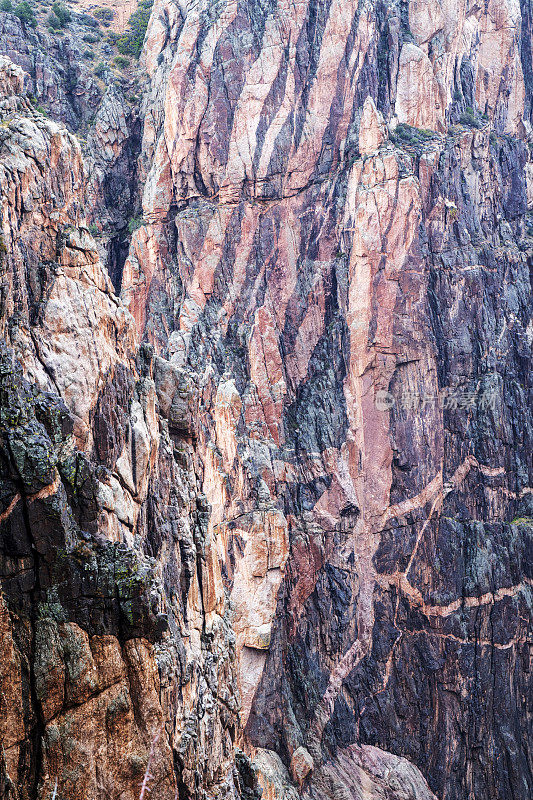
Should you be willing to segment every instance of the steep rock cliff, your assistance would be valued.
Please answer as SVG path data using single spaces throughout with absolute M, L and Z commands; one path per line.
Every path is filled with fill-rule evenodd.
M 81 144 L 86 165 L 87 184 L 84 188 L 87 221 L 96 237 L 99 253 L 116 287 L 120 289 L 121 274 L 129 243 L 128 224 L 138 211 L 137 173 L 136 160 L 139 153 L 140 122 L 137 107 L 137 80 L 134 69 L 125 75 L 119 75 L 112 62 L 113 48 L 100 29 L 98 19 L 74 9 L 68 27 L 59 31 L 44 27 L 47 18 L 41 18 L 35 29 L 21 21 L 14 13 L 0 12 L 0 52 L 23 69 L 26 94 L 36 108 L 77 135 Z
M 175 797 L 178 782 L 192 796 L 206 796 L 212 784 L 227 786 L 227 796 L 237 795 L 240 780 L 233 747 L 238 707 L 233 636 L 226 617 L 208 626 L 202 613 L 202 593 L 209 585 L 205 548 L 208 508 L 195 468 L 195 390 L 189 376 L 154 354 L 150 346 L 137 347 L 132 317 L 115 296 L 85 222 L 85 173 L 79 145 L 71 134 L 33 109 L 23 94 L 23 71 L 4 58 L 0 63 L 0 83 L 3 92 L 0 146 L 2 304 L 1 314 L 3 341 L 0 353 L 0 440 L 2 556 L 1 739 L 0 791 L 5 798 L 50 798 L 57 781 L 59 796 L 72 798 L 107 797 L 136 798 L 151 754 L 150 787 L 162 797 Z
M 531 580 L 528 546 L 531 534 L 531 242 L 527 202 L 531 205 L 531 21 L 528 7 L 498 1 L 482 9 L 462 3 L 343 3 L 234 2 L 156 5 L 144 52 L 153 100 L 145 101 L 143 227 L 135 234 L 121 292 L 142 333 L 176 363 L 197 370 L 201 387 L 199 440 L 206 495 L 211 503 L 210 542 L 221 568 L 218 613 L 225 581 L 238 610 L 235 619 L 246 742 L 275 752 L 305 780 L 303 792 L 324 797 L 346 782 L 341 765 L 361 758 L 354 746 L 366 743 L 411 759 L 439 797 L 525 796 L 532 790 L 527 741 Z
M 108 93 L 93 133 L 99 167 L 88 178 L 74 137 L 33 111 L 24 99 L 21 72 L 3 65 L 4 123 L 1 129 L 3 329 L 10 348 L 1 353 L 3 678 L 3 792 L 15 798 L 49 797 L 56 782 L 62 797 L 138 797 L 151 746 L 152 796 L 162 798 L 254 797 L 276 798 L 529 798 L 533 787 L 531 760 L 531 563 L 532 505 L 531 268 L 533 256 L 532 19 L 529 3 L 495 0 L 481 7 L 465 3 L 230 0 L 188 3 L 157 0 L 142 54 L 148 79 L 140 112 L 143 128 L 138 176 L 131 171 L 136 146 L 122 101 Z M 134 233 L 123 272 L 109 281 L 85 221 L 97 217 L 107 170 L 125 154 L 128 199 L 142 186 L 143 223 Z M 129 203 L 116 183 L 115 202 Z

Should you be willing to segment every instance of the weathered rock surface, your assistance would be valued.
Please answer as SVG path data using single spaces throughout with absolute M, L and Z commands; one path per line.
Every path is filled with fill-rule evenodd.
M 0 129 L 3 294 L 0 317 L 9 347 L 1 351 L 0 400 L 2 579 L 2 792 L 16 799 L 49 797 L 57 778 L 61 797 L 137 797 L 154 740 L 153 797 L 171 800 L 229 798 L 384 800 L 525 800 L 531 796 L 532 494 L 531 267 L 533 263 L 532 174 L 532 19 L 530 3 L 493 0 L 486 4 L 328 0 L 156 1 L 142 56 L 148 78 L 141 111 L 143 148 L 135 174 L 137 118 L 112 88 L 99 109 L 91 138 L 98 160 L 88 179 L 75 138 L 29 109 L 12 66 L 0 67 L 7 121 Z M 137 203 L 137 176 L 142 184 L 142 223 L 133 235 L 127 260 L 108 279 L 85 221 L 103 215 L 122 230 L 129 205 Z
M 1 63 L 0 82 L 11 101 L 0 127 L 0 186 L 2 190 L 2 343 L 0 351 L 0 558 L 1 598 L 0 795 L 11 800 L 50 798 L 57 782 L 57 797 L 137 799 L 151 753 L 150 788 L 159 798 L 173 800 L 177 791 L 187 797 L 240 796 L 242 783 L 253 796 L 255 780 L 244 755 L 236 763 L 234 749 L 239 707 L 233 634 L 226 613 L 206 622 L 210 567 L 206 552 L 208 507 L 198 479 L 194 444 L 197 413 L 192 377 L 154 354 L 150 346 L 137 347 L 132 318 L 115 295 L 84 222 L 86 179 L 80 149 L 72 134 L 32 110 L 20 92 L 20 68 Z
M 83 57 L 83 51 L 87 46 L 81 37 L 92 29 L 83 25 L 75 16 L 71 28 L 72 35 L 60 36 L 36 30 L 25 24 L 13 13 L 6 13 L 3 9 L 0 13 L 0 53 L 8 57 L 24 70 L 28 92 L 45 108 L 55 121 L 62 121 L 72 130 L 77 130 L 91 120 L 100 102 L 101 90 L 89 64 Z
M 96 236 L 98 250 L 116 289 L 120 290 L 121 275 L 130 240 L 129 223 L 138 214 L 137 177 L 136 161 L 140 146 L 140 126 L 138 112 L 130 93 L 137 91 L 135 78 L 130 80 L 113 72 L 109 63 L 110 45 L 106 43 L 94 17 L 79 12 L 79 7 L 74 7 L 68 27 L 58 33 L 39 25 L 36 30 L 25 24 L 13 13 L 0 12 L 0 54 L 4 54 L 24 71 L 25 88 L 34 105 L 56 122 L 65 125 L 79 136 L 85 160 L 88 182 L 84 189 L 87 222 Z M 117 8 L 116 19 L 124 30 L 124 9 Z M 96 62 L 96 54 L 107 56 L 107 62 Z
M 119 361 L 126 362 L 131 355 L 135 335 L 131 317 L 114 296 L 110 279 L 99 261 L 94 241 L 85 226 L 84 202 L 85 176 L 80 148 L 74 136 L 54 122 L 25 107 L 21 113 L 6 112 L 5 122 L 0 132 L 0 183 L 2 187 L 2 284 L 0 325 L 4 339 L 15 346 L 29 373 L 44 388 L 59 391 L 76 417 L 76 435 L 82 444 L 90 443 L 89 417 L 104 383 Z
M 143 153 L 145 226 L 134 235 L 121 292 L 140 332 L 171 360 L 200 374 L 199 446 L 209 502 L 216 585 L 226 583 L 236 607 L 236 627 L 250 617 L 240 575 L 247 574 L 248 597 L 265 591 L 265 578 L 245 563 L 251 545 L 271 536 L 257 530 L 258 510 L 274 509 L 286 522 L 288 543 L 275 603 L 263 596 L 253 638 L 237 637 L 246 743 L 278 753 L 289 772 L 295 753 L 309 752 L 313 765 L 302 784 L 320 797 L 327 779 L 337 792 L 406 796 L 427 790 L 379 784 L 359 747 L 378 746 L 392 773 L 397 755 L 415 764 L 438 797 L 529 796 L 532 783 L 527 744 L 531 597 L 530 546 L 531 237 L 527 214 L 531 109 L 531 20 L 526 7 L 498 1 L 482 10 L 463 3 L 354 4 L 339 2 L 195 4 L 187 8 L 164 1 L 155 6 L 145 54 L 152 94 L 145 118 Z M 347 783 L 346 764 L 367 775 Z

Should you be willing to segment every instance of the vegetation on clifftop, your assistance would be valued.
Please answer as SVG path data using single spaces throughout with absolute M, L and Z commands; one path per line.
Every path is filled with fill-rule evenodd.
M 48 25 L 52 30 L 58 30 L 66 27 L 71 19 L 71 14 L 67 7 L 62 3 L 58 2 L 53 2 L 52 9 L 47 19 Z
M 122 55 L 127 56 L 129 55 L 139 59 L 142 48 L 153 4 L 152 0 L 140 0 L 137 10 L 132 14 L 128 22 L 128 29 L 125 34 L 118 38 L 116 42 L 117 48 Z
M 29 3 L 25 0 L 14 7 L 13 12 L 24 24 L 34 28 L 37 26 L 37 20 L 33 9 Z

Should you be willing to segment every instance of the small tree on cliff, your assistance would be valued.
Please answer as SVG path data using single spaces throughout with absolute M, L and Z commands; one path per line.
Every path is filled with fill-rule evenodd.
M 37 25 L 37 20 L 33 10 L 29 3 L 24 0 L 24 2 L 19 3 L 14 10 L 15 15 L 22 21 L 24 25 L 35 28 Z
M 137 8 L 128 21 L 128 31 L 116 41 L 117 48 L 122 55 L 130 55 L 139 58 L 142 48 L 153 4 L 152 0 L 141 0 Z
M 49 16 L 48 21 L 49 25 L 55 29 L 64 28 L 71 21 L 71 14 L 64 4 L 59 2 L 55 2 L 52 6 L 52 11 Z

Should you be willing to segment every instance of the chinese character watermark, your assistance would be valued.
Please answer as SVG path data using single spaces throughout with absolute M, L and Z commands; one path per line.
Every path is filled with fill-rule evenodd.
M 429 406 L 437 405 L 444 410 L 449 411 L 464 409 L 496 410 L 498 404 L 499 392 L 496 387 L 487 388 L 469 389 L 462 387 L 445 387 L 437 394 L 428 394 L 421 392 L 404 392 L 396 398 L 390 391 L 378 390 L 375 395 L 375 404 L 377 409 L 384 412 L 390 410 L 394 407 L 408 411 L 420 411 Z

